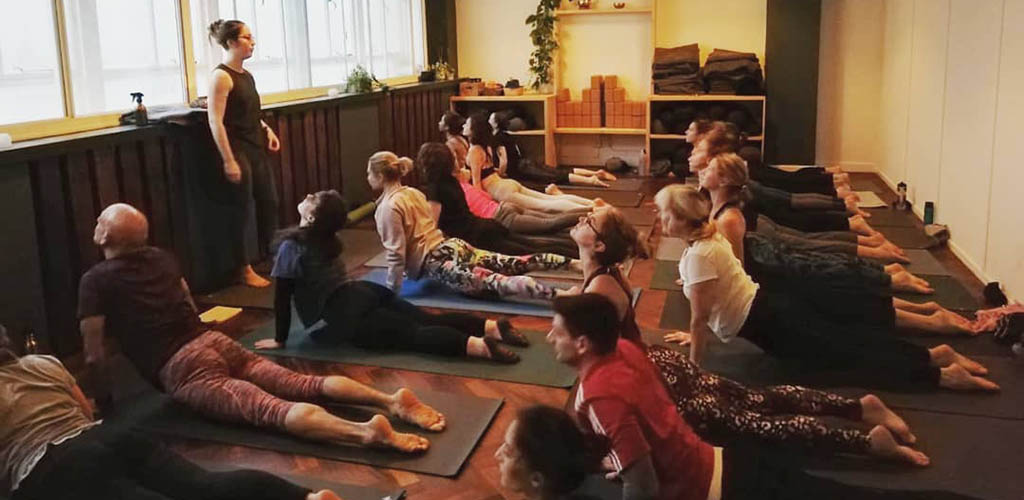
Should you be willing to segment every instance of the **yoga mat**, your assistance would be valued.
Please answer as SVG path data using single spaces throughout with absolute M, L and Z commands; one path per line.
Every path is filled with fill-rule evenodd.
M 627 222 L 634 226 L 653 226 L 657 214 L 653 206 L 640 206 L 638 207 L 617 207 L 618 211 L 623 215 Z
M 860 200 L 858 203 L 859 208 L 865 209 L 870 208 L 879 208 L 886 207 L 889 205 L 881 199 L 875 192 L 869 190 L 865 191 L 854 191 L 859 196 Z
M 113 418 L 146 432 L 197 440 L 209 441 L 341 461 L 351 462 L 448 477 L 456 476 L 503 403 L 502 399 L 481 398 L 475 396 L 418 389 L 417 394 L 421 400 L 444 413 L 447 419 L 447 429 L 438 433 L 421 430 L 398 420 L 391 419 L 396 430 L 416 433 L 429 439 L 432 445 L 425 453 L 406 454 L 395 451 L 322 443 L 304 440 L 271 430 L 245 425 L 224 423 L 204 418 L 160 393 L 151 392 L 134 401 L 123 404 Z M 351 406 L 329 406 L 329 410 L 340 417 L 356 421 L 366 421 L 376 413 L 373 409 Z
M 631 177 L 629 178 L 619 178 L 614 181 L 604 181 L 609 184 L 609 188 L 581 185 L 559 185 L 558 187 L 564 192 L 572 192 L 572 194 L 578 194 L 577 192 L 583 190 L 597 190 L 605 192 L 614 191 L 640 191 L 646 179 L 637 177 Z M 543 188 L 539 190 L 543 193 Z
M 598 189 L 586 189 L 574 190 L 571 194 L 591 199 L 600 198 L 612 205 L 619 207 L 639 207 L 645 196 L 643 192 L 633 191 L 615 191 Z
M 899 411 L 900 415 L 906 420 L 919 440 L 915 447 L 929 456 L 932 463 L 927 467 L 917 467 L 862 457 L 816 457 L 805 459 L 804 466 L 808 472 L 850 484 L 880 488 L 906 490 L 944 490 L 989 500 L 1020 500 L 1022 491 L 1019 458 L 1024 437 L 1024 422 L 1018 421 L 914 411 Z
M 914 228 L 920 226 L 913 213 L 909 211 L 900 211 L 892 209 L 870 209 L 866 211 L 872 216 L 865 219 L 874 228 L 881 226 L 890 226 Z
M 386 492 L 375 488 L 339 483 L 323 479 L 291 474 L 274 472 L 252 467 L 238 467 L 228 463 L 207 461 L 207 460 L 192 461 L 206 470 L 218 472 L 229 472 L 243 469 L 254 470 L 262 470 L 313 491 L 318 491 L 326 489 L 332 491 L 345 500 L 397 500 L 403 497 L 406 490 L 401 488 Z
M 583 281 L 582 272 L 574 270 L 542 270 L 526 273 L 531 277 L 557 280 L 572 281 Z M 377 268 L 387 268 L 386 252 L 382 251 L 364 264 L 368 267 Z M 635 261 L 631 259 L 622 264 L 621 269 L 624 276 L 628 277 L 631 272 L 634 265 Z
M 976 356 L 1003 357 L 1014 357 L 1011 346 L 997 343 L 991 333 L 984 333 L 973 337 L 965 336 L 923 335 L 919 334 L 911 335 L 905 335 L 901 337 L 912 343 L 930 348 L 943 344 L 948 344 L 959 353 L 972 358 Z
M 681 290 L 667 292 L 666 299 L 658 328 L 676 330 L 690 330 L 690 304 Z
M 197 303 L 209 305 L 217 305 L 247 308 L 273 309 L 274 286 L 255 288 L 242 285 L 231 285 L 220 290 L 206 294 L 195 295 L 194 298 Z M 346 229 L 338 232 L 344 248 L 342 258 L 347 270 L 351 271 L 361 266 L 367 261 L 384 250 L 375 231 L 359 229 Z
M 906 269 L 917 276 L 928 275 L 951 276 L 950 272 L 942 263 L 938 261 L 930 251 L 919 249 L 905 249 L 906 257 L 911 260 L 911 264 L 902 264 Z
M 674 237 L 662 236 L 657 249 L 655 256 L 657 260 L 678 262 L 681 258 L 686 245 L 682 239 Z
M 675 291 L 681 291 L 682 287 L 676 284 L 675 280 L 679 279 L 678 262 L 665 260 L 656 260 L 653 275 L 649 287 L 651 289 Z
M 896 297 L 913 302 L 933 301 L 949 309 L 968 311 L 977 311 L 981 306 L 981 302 L 955 278 L 950 276 L 922 274 L 918 276 L 927 281 L 934 290 L 934 294 L 924 295 L 903 292 L 895 293 Z
M 400 369 L 492 380 L 497 380 L 544 386 L 566 388 L 571 387 L 577 378 L 574 370 L 555 360 L 552 349 L 544 342 L 545 332 L 523 331 L 532 344 L 527 348 L 504 346 L 520 354 L 521 362 L 514 364 L 501 364 L 481 359 L 457 358 L 405 351 L 378 351 L 362 349 L 346 343 L 338 346 L 319 345 L 312 340 L 294 313 L 287 348 L 278 350 L 259 350 L 254 352 L 268 356 L 302 358 L 341 363 Z M 274 321 L 269 321 L 238 341 L 251 350 L 257 340 L 274 337 L 275 329 Z
M 885 226 L 873 226 L 887 238 L 890 242 L 904 249 L 926 249 L 938 245 L 938 241 L 924 233 L 923 229 L 915 227 Z

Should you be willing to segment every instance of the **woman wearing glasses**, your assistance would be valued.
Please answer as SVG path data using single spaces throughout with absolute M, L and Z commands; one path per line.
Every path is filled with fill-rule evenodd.
M 246 253 L 245 236 L 250 204 L 255 201 L 258 239 L 263 250 L 267 248 L 277 228 L 277 197 L 273 174 L 265 156 L 265 148 L 272 152 L 280 150 L 280 142 L 273 130 L 260 119 L 260 99 L 252 74 L 243 68 L 243 62 L 254 54 L 255 40 L 248 26 L 239 20 L 217 20 L 209 26 L 209 36 L 224 49 L 223 61 L 213 70 L 208 97 L 208 121 L 215 143 L 223 161 L 223 169 L 226 179 L 239 187 L 239 198 L 232 211 L 236 218 L 231 226 L 235 232 L 232 236 L 231 259 L 238 267 L 236 279 L 247 286 L 266 287 L 271 283 L 254 272 L 250 264 L 254 257 Z

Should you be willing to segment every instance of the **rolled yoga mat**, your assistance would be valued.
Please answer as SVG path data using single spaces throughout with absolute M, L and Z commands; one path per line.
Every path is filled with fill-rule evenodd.
M 441 284 L 427 279 L 416 281 L 404 280 L 401 297 L 418 306 L 445 309 L 486 312 L 499 314 L 516 315 L 525 315 L 543 317 L 555 317 L 549 303 L 528 303 L 499 300 L 489 300 L 469 297 L 461 294 Z M 386 269 L 375 269 L 362 278 L 382 285 L 386 278 Z M 642 290 L 634 287 L 634 306 Z
M 659 243 L 655 256 L 657 260 L 678 262 L 681 258 L 686 245 L 682 239 L 674 237 L 669 237 L 663 235 Z
M 337 345 L 324 345 L 315 343 L 293 310 L 291 330 L 286 348 L 275 350 L 259 350 L 254 352 L 267 356 L 296 358 L 417 371 L 492 380 L 497 380 L 552 387 L 569 388 L 578 379 L 574 370 L 555 360 L 552 349 L 544 341 L 545 332 L 523 331 L 532 344 L 526 348 L 505 346 L 517 353 L 522 358 L 517 364 L 502 364 L 480 359 L 443 356 L 399 350 L 385 351 L 361 349 L 348 343 Z M 272 319 L 238 341 L 251 350 L 257 340 L 274 337 L 275 323 Z
M 955 278 L 951 276 L 922 274 L 917 275 L 928 282 L 935 292 L 929 295 L 924 295 L 902 292 L 894 294 L 897 298 L 913 302 L 922 302 L 933 301 L 949 309 L 974 312 L 981 307 L 981 301 L 977 298 Z
M 273 302 L 274 290 L 273 286 L 261 288 L 256 288 L 243 285 L 232 285 L 214 292 L 195 296 L 196 302 L 201 304 L 264 309 L 273 309 Z M 343 245 L 342 259 L 348 271 L 358 268 L 384 250 L 375 231 L 360 229 L 344 229 L 338 233 Z
M 118 407 L 111 419 L 145 432 L 195 440 L 209 441 L 334 460 L 344 461 L 448 477 L 457 475 L 503 403 L 502 399 L 484 398 L 468 395 L 417 389 L 416 394 L 425 403 L 431 405 L 446 416 L 448 428 L 438 433 L 422 430 L 393 418 L 389 419 L 397 431 L 412 432 L 431 440 L 431 447 L 425 453 L 407 454 L 389 450 L 364 448 L 308 441 L 272 430 L 241 424 L 230 424 L 207 419 L 160 393 L 152 392 Z M 378 412 L 370 408 L 350 406 L 328 406 L 328 410 L 340 417 L 359 422 L 366 421 Z

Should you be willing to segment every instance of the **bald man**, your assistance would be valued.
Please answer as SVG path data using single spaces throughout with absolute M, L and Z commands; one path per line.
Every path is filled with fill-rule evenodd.
M 177 401 L 212 419 L 273 428 L 309 439 L 345 444 L 388 447 L 407 452 L 424 451 L 430 443 L 420 436 L 395 432 L 385 417 L 379 414 L 363 424 L 336 418 L 321 407 L 303 402 L 326 397 L 344 403 L 374 406 L 428 430 L 439 431 L 445 427 L 444 416 L 418 400 L 407 388 L 387 395 L 343 376 L 312 376 L 292 372 L 246 350 L 221 332 L 203 329 L 185 281 L 174 258 L 166 251 L 146 245 L 148 225 L 145 215 L 127 204 L 112 204 L 98 217 L 93 239 L 106 258 L 87 272 L 80 282 L 78 311 L 87 364 L 93 373 L 102 372 L 105 359 L 103 339 L 106 334 L 116 339 L 123 353 L 147 380 Z

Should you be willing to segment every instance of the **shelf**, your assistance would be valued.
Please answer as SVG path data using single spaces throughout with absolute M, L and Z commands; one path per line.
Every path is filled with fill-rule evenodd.
M 555 129 L 555 134 L 578 135 L 637 135 L 642 136 L 647 134 L 647 130 L 640 128 L 612 128 L 608 127 L 594 128 L 581 128 L 559 127 Z
M 526 136 L 545 136 L 545 129 L 530 129 L 532 130 L 512 131 L 507 132 L 511 135 Z
M 621 9 L 560 9 L 555 11 L 555 16 L 597 15 L 606 14 L 650 14 L 653 12 L 651 8 L 623 8 Z
M 715 95 L 711 94 L 695 95 L 661 95 L 653 94 L 649 96 L 649 101 L 707 101 L 711 102 L 720 101 L 765 101 L 765 96 L 752 95 L 748 96 L 732 95 Z
M 533 101 L 542 102 L 549 98 L 554 96 L 554 94 L 526 94 L 519 96 L 452 96 L 450 101 L 459 102 L 496 102 L 517 101 L 521 102 L 526 101 Z
M 675 134 L 651 134 L 650 139 L 671 140 L 685 140 L 685 135 Z M 747 141 L 752 141 L 763 142 L 765 136 L 761 135 L 753 136 L 747 137 Z

